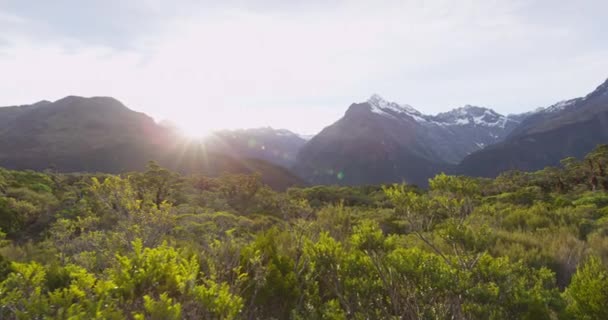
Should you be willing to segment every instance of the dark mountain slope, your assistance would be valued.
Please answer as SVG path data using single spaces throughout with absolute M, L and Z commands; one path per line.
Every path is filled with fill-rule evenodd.
M 86 98 L 71 96 L 52 103 L 45 102 L 29 106 L 0 108 L 0 123 L 3 124 L 0 130 L 0 166 L 15 169 L 27 169 L 42 170 L 50 168 L 62 172 L 101 172 L 116 173 L 130 171 L 143 170 L 149 160 L 155 160 L 168 168 L 186 173 L 201 173 L 212 176 L 224 173 L 248 173 L 261 172 L 263 181 L 277 188 L 284 188 L 290 185 L 303 184 L 303 181 L 284 169 L 260 160 L 240 159 L 206 149 L 201 143 L 188 142 L 175 135 L 174 131 L 159 125 L 151 118 L 142 113 L 134 112 L 115 99 L 104 97 Z M 205 157 L 201 156 L 201 150 L 205 150 Z
M 160 146 L 168 144 L 168 134 L 156 125 L 153 119 L 143 114 L 130 110 L 115 99 L 105 97 L 85 98 L 72 96 L 36 107 L 27 106 L 5 126 L 0 131 L 0 165 L 11 168 L 22 169 L 26 168 L 39 170 L 52 167 L 62 171 L 93 171 L 116 172 L 141 169 L 146 159 L 152 159 Z
M 351 185 L 410 181 L 415 183 L 424 184 L 426 178 L 438 170 L 444 164 L 432 162 L 427 159 L 428 151 L 424 146 L 417 144 L 416 139 L 417 132 L 414 125 L 405 125 L 398 118 L 388 118 L 382 115 L 371 112 L 369 104 L 352 104 L 344 117 L 334 124 L 328 127 L 309 141 L 300 152 L 296 172 L 313 183 L 326 184 L 337 183 Z M 413 124 L 414 120 L 410 119 Z
M 20 115 L 38 107 L 52 103 L 48 101 L 40 101 L 40 102 L 30 105 L 3 107 L 0 108 L 0 132 L 4 130 Z
M 295 170 L 301 176 L 314 183 L 323 184 L 362 184 L 400 182 L 404 180 L 410 183 L 425 185 L 428 179 L 438 172 L 447 170 L 467 155 L 488 145 L 503 140 L 519 122 L 486 108 L 467 106 L 434 116 L 424 115 L 410 106 L 393 103 L 374 95 L 367 102 L 351 105 L 342 119 L 322 131 L 309 141 L 299 153 Z

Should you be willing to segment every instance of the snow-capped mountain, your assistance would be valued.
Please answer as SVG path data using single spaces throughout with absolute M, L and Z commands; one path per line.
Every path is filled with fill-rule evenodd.
M 422 133 L 419 138 L 427 145 L 428 152 L 433 159 L 453 164 L 457 163 L 467 155 L 486 146 L 501 141 L 522 121 L 516 116 L 506 116 L 499 114 L 492 109 L 468 105 L 435 115 L 425 115 L 411 106 L 388 101 L 376 94 L 370 97 L 367 101 L 372 112 L 378 115 L 407 123 L 413 121 L 421 127 L 417 131 Z
M 404 115 L 406 115 L 418 120 L 424 121 L 424 118 L 421 118 L 422 114 L 411 106 L 409 105 L 401 105 L 394 102 L 390 102 L 386 100 L 377 94 L 373 94 L 367 101 L 371 108 L 371 111 L 374 113 L 385 116 L 398 118 Z M 419 119 L 415 118 L 418 117 Z
M 525 118 L 510 134 L 505 140 L 481 151 L 473 153 L 465 158 L 459 166 L 458 171 L 467 175 L 490 176 L 495 176 L 504 171 L 513 169 L 526 170 L 537 170 L 549 166 L 557 165 L 561 159 L 568 157 L 581 157 L 590 151 L 598 144 L 608 143 L 608 80 L 595 90 L 584 97 L 559 102 L 551 106 L 537 110 Z
M 315 183 L 337 183 L 354 184 L 408 181 L 420 184 L 426 183 L 426 179 L 436 172 L 456 164 L 467 155 L 504 139 L 519 122 L 511 117 L 501 115 L 490 109 L 471 106 L 467 106 L 436 115 L 425 115 L 410 105 L 391 102 L 374 93 L 366 102 L 352 104 L 341 119 L 318 134 L 303 147 L 298 156 L 295 169 L 303 177 Z
M 577 98 L 573 99 L 561 101 L 549 107 L 539 110 L 539 112 L 544 113 L 552 113 L 561 111 L 570 108 L 575 105 L 582 100 L 584 99 L 582 98 Z
M 452 110 L 448 112 L 438 114 L 432 118 L 435 122 L 444 125 L 453 125 L 464 126 L 471 125 L 473 126 L 498 127 L 504 128 L 511 124 L 508 122 L 517 122 L 507 116 L 504 116 L 490 109 L 476 106 L 466 105 L 466 106 Z
M 388 101 L 377 94 L 373 94 L 366 102 L 371 106 L 371 111 L 377 114 L 395 118 L 409 117 L 422 124 L 438 125 L 443 126 L 465 126 L 469 125 L 491 127 L 507 127 L 510 122 L 519 122 L 507 116 L 501 115 L 491 109 L 469 105 L 446 112 L 435 115 L 425 115 L 411 106 Z

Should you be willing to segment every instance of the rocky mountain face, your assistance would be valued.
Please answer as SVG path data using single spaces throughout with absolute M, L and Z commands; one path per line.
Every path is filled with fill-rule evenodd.
M 519 120 L 504 116 L 486 108 L 467 106 L 433 116 L 423 114 L 410 106 L 387 101 L 377 95 L 373 95 L 368 101 L 351 105 L 342 119 L 325 129 L 310 140 L 299 153 L 294 170 L 304 178 L 314 183 L 367 184 L 405 181 L 424 185 L 429 177 L 442 170 L 447 170 L 456 164 L 467 155 L 488 145 L 501 141 L 519 124 Z
M 130 110 L 116 99 L 105 97 L 86 98 L 71 96 L 51 103 L 47 101 L 25 106 L 0 108 L 0 166 L 13 169 L 27 169 L 40 170 L 51 169 L 63 172 L 100 172 L 117 173 L 144 169 L 149 160 L 154 160 L 171 169 L 185 173 L 198 173 L 213 176 L 226 172 L 231 173 L 247 173 L 260 172 L 264 181 L 277 188 L 284 188 L 296 184 L 304 184 L 303 181 L 285 169 L 260 159 L 251 159 L 240 156 L 245 152 L 227 152 L 205 148 L 203 143 L 187 140 L 176 136 L 173 130 L 157 124 L 153 119 L 144 114 Z
M 480 150 L 489 145 L 502 141 L 512 130 L 518 126 L 522 119 L 520 115 L 513 115 L 505 116 L 497 113 L 491 109 L 467 105 L 445 113 L 441 113 L 435 116 L 428 116 L 433 126 L 429 126 L 426 143 L 436 146 L 438 156 L 443 160 L 451 164 L 455 164 L 461 161 L 464 157 L 473 152 Z
M 528 171 L 541 169 L 547 166 L 557 165 L 561 159 L 568 157 L 581 157 L 592 150 L 596 145 L 608 143 L 608 80 L 587 96 L 557 103 L 547 108 L 538 110 L 524 119 L 518 127 L 503 141 L 467 156 L 457 168 L 458 173 L 477 176 L 495 176 L 504 171 L 515 169 Z

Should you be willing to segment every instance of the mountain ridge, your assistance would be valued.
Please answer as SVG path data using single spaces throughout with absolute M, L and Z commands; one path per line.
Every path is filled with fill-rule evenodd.
M 467 105 L 432 115 L 425 114 L 410 105 L 387 100 L 378 94 L 373 94 L 365 101 L 351 104 L 341 118 L 314 136 L 304 137 L 285 129 L 275 129 L 268 127 L 217 131 L 206 139 L 196 142 L 178 136 L 173 126 L 156 122 L 144 113 L 131 110 L 115 98 L 68 96 L 53 102 L 43 100 L 33 104 L 0 108 L 0 164 L 12 168 L 31 168 L 40 170 L 49 166 L 76 171 L 119 171 L 140 170 L 148 160 L 159 159 L 176 170 L 197 171 L 213 174 L 223 171 L 253 172 L 247 168 L 281 166 L 280 175 L 290 176 L 289 168 L 309 182 L 323 184 L 357 184 L 406 182 L 424 185 L 428 178 L 441 171 L 454 172 L 475 176 L 493 176 L 505 170 L 536 170 L 568 156 L 582 156 L 597 144 L 608 142 L 608 79 L 594 90 L 583 97 L 560 101 L 550 106 L 519 114 L 503 115 L 490 108 Z M 201 161 L 212 159 L 232 165 L 201 167 Z M 286 179 L 294 182 L 298 178 L 294 175 Z
M 143 170 L 149 160 L 155 160 L 170 169 L 184 173 L 197 173 L 214 176 L 224 173 L 248 173 L 261 172 L 263 181 L 278 189 L 283 189 L 293 185 L 304 185 L 305 182 L 285 169 L 260 159 L 251 159 L 245 156 L 240 157 L 203 148 L 202 144 L 177 136 L 174 130 L 156 123 L 154 119 L 141 112 L 133 111 L 116 99 L 109 97 L 88 97 L 68 96 L 53 102 L 48 102 L 9 108 L 0 108 L 0 121 L 3 125 L 0 129 L 0 166 L 12 169 L 23 169 L 44 170 L 49 168 L 62 172 L 98 172 L 117 173 Z
M 594 148 L 598 144 L 608 143 L 608 80 L 607 80 L 586 96 L 562 101 L 537 111 L 528 117 L 503 141 L 467 156 L 456 168 L 456 172 L 469 175 L 493 177 L 504 171 L 511 170 L 539 170 L 547 166 L 557 165 L 560 159 L 571 157 L 581 157 Z
M 366 102 L 351 104 L 342 118 L 326 128 L 306 144 L 300 152 L 294 170 L 303 177 L 315 183 L 356 184 L 405 181 L 421 185 L 425 184 L 427 179 L 442 171 L 453 172 L 475 176 L 494 176 L 503 171 L 515 169 L 537 170 L 569 156 L 581 157 L 599 144 L 608 142 L 608 80 L 586 96 L 562 101 L 545 108 L 540 108 L 521 114 L 503 115 L 489 108 L 467 105 L 433 115 L 425 115 L 410 105 L 391 102 L 374 93 Z M 348 180 L 349 174 L 356 177 Z
M 351 104 L 342 118 L 326 128 L 309 141 L 300 151 L 294 169 L 299 175 L 314 183 L 358 184 L 363 183 L 410 181 L 417 184 L 425 184 L 428 177 L 442 170 L 448 170 L 468 154 L 504 138 L 519 122 L 488 108 L 466 106 L 435 115 L 425 115 L 410 105 L 391 102 L 374 93 L 367 101 Z

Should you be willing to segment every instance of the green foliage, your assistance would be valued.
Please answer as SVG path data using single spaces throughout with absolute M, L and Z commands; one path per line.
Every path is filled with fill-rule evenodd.
M 470 281 L 476 285 L 467 288 L 467 293 L 475 303 L 467 303 L 464 308 L 473 318 L 480 319 L 552 319 L 560 309 L 560 300 L 559 293 L 554 284 L 554 274 L 545 268 L 536 270 L 525 267 L 522 263 L 511 263 L 508 258 L 493 258 L 485 254 L 471 273 Z
M 219 284 L 215 282 L 207 280 L 205 284 L 196 286 L 192 291 L 193 299 L 198 306 L 193 313 L 204 318 L 233 319 L 237 318 L 243 307 L 243 300 L 242 298 L 231 293 L 230 286 L 226 283 Z
M 575 205 L 587 205 L 592 204 L 599 208 L 600 208 L 608 206 L 608 194 L 604 193 L 590 192 L 592 193 L 587 193 L 580 196 L 577 200 L 572 203 Z
M 567 308 L 569 313 L 576 319 L 604 319 L 608 318 L 608 310 L 606 307 L 606 301 L 608 301 L 608 268 L 596 257 L 590 257 L 576 272 L 570 285 L 564 293 L 565 298 L 569 303 Z
M 144 203 L 152 204 L 159 209 L 164 202 L 175 202 L 178 197 L 181 180 L 179 175 L 161 167 L 155 161 L 150 161 L 148 164 L 148 170 L 142 174 L 134 174 L 129 177 L 132 187 L 136 193 L 138 199 Z
M 13 271 L 11 265 L 10 261 L 7 260 L 4 256 L 0 255 L 0 281 L 2 281 Z
M 428 191 L 405 185 L 349 187 L 319 186 L 276 192 L 261 183 L 261 176 L 182 177 L 151 162 L 146 172 L 121 175 L 70 175 L 0 170 L 0 229 L 7 233 L 0 232 L 0 319 L 604 319 L 608 292 L 608 243 L 607 146 L 601 146 L 582 160 L 566 158 L 561 166 L 532 173 L 508 172 L 495 179 L 479 179 L 441 174 L 430 180 Z
M 169 296 L 165 293 L 160 295 L 159 301 L 156 301 L 148 295 L 144 296 L 144 307 L 146 311 L 145 315 L 140 313 L 134 315 L 134 318 L 144 320 L 142 319 L 161 320 L 176 320 L 181 319 L 181 306 L 178 302 L 174 304 L 172 299 L 167 297 Z
M 133 242 L 133 253 L 127 256 L 117 255 L 117 265 L 109 271 L 111 277 L 118 288 L 119 293 L 123 299 L 128 300 L 136 299 L 151 291 L 156 291 L 170 294 L 170 296 L 177 296 L 190 290 L 194 285 L 199 268 L 198 263 L 194 258 L 187 259 L 180 254 L 177 250 L 164 244 L 156 248 L 143 248 L 142 240 L 137 240 Z

